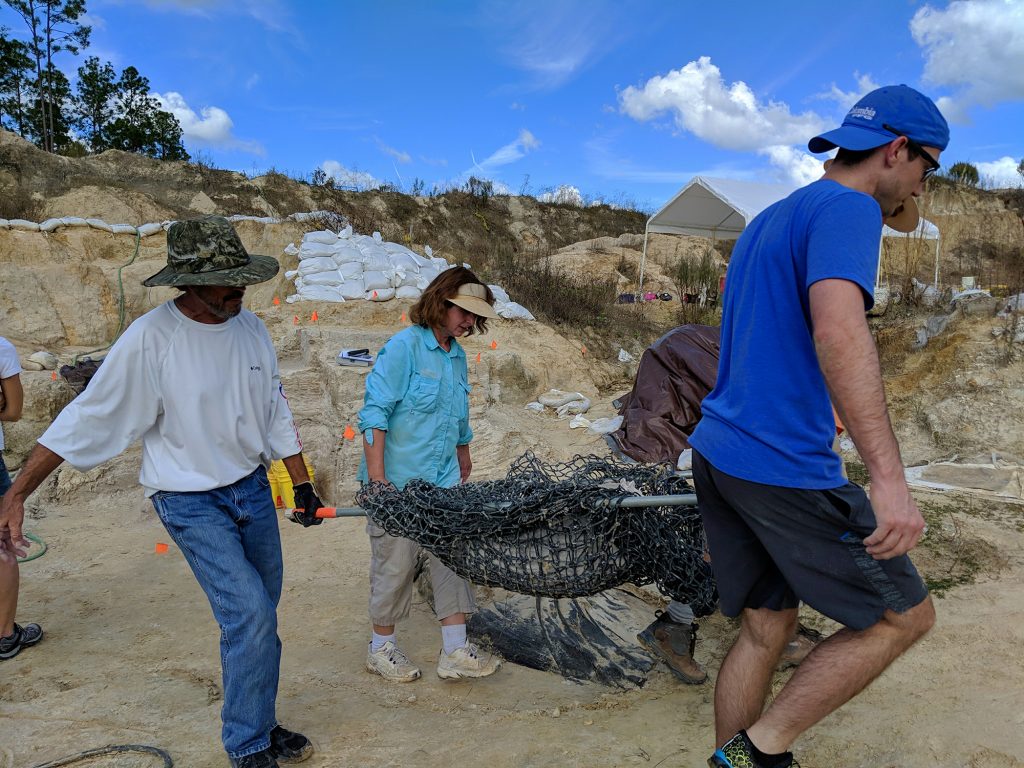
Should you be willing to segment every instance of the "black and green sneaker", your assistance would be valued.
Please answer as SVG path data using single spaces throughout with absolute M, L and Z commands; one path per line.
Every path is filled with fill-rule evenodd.
M 0 637 L 0 661 L 9 659 L 14 657 L 24 648 L 30 647 L 38 643 L 43 637 L 43 631 L 39 624 L 28 624 L 23 627 L 15 622 L 13 634 L 5 637 Z
M 707 762 L 709 768 L 799 768 L 791 753 L 787 752 L 780 755 L 773 755 L 770 763 L 756 757 L 758 751 L 747 736 L 745 731 L 741 731 L 714 753 Z

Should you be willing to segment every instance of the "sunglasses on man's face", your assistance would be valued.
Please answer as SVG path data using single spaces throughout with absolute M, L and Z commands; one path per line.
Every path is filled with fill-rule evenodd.
M 886 124 L 883 128 L 898 136 L 903 136 L 907 141 L 907 147 L 918 156 L 923 158 L 926 162 L 928 166 L 923 172 L 921 180 L 924 181 L 940 169 L 940 163 L 921 145 L 902 132 Z

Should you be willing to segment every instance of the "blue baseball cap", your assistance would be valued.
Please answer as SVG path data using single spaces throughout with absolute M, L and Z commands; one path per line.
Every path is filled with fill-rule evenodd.
M 871 149 L 887 144 L 899 136 L 906 136 L 921 145 L 945 150 L 949 141 L 948 124 L 932 100 L 912 88 L 902 84 L 882 87 L 867 94 L 858 101 L 846 116 L 841 127 L 812 138 L 807 145 L 812 153 L 822 153 L 837 147 L 855 151 Z

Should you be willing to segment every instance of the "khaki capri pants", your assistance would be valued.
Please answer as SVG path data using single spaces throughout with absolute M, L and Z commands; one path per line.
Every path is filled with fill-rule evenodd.
M 369 616 L 372 623 L 378 626 L 392 626 L 408 616 L 411 607 L 413 583 L 417 559 L 422 549 L 417 543 L 407 538 L 393 537 L 369 521 L 366 529 L 371 542 Z M 469 582 L 458 576 L 432 554 L 425 552 L 433 593 L 435 614 L 440 620 L 457 613 L 475 613 L 476 605 Z

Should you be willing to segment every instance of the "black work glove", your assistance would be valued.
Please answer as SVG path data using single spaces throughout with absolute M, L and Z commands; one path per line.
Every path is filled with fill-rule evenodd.
M 323 505 L 311 481 L 307 481 L 294 486 L 295 511 L 290 519 L 294 522 L 299 523 L 304 527 L 321 524 L 324 520 L 316 517 L 316 511 Z

